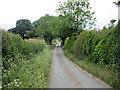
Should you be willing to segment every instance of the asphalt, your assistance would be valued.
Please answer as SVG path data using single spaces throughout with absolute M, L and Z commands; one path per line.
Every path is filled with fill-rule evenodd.
M 84 72 L 83 70 L 79 68 L 74 64 L 64 55 L 63 51 L 60 47 L 56 47 L 53 51 L 53 58 L 52 63 L 51 67 L 52 65 L 49 81 L 49 88 L 109 88 L 109 86 L 102 81 L 98 79 L 96 79 L 89 74 Z

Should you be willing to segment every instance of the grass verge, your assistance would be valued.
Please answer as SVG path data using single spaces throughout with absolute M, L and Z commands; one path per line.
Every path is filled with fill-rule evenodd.
M 65 50 L 64 52 L 67 57 L 73 62 L 79 66 L 79 67 L 88 72 L 92 74 L 93 75 L 94 75 L 100 79 L 105 82 L 109 85 L 114 88 L 118 88 L 120 84 L 118 78 L 118 73 L 115 73 L 113 70 L 109 69 L 111 68 L 103 65 L 91 63 L 91 62 L 86 59 L 88 58 L 84 59 L 86 58 L 80 60 L 79 58 L 78 58 L 74 55 Z
M 50 68 L 51 60 L 51 55 L 52 57 L 50 50 L 51 52 L 51 47 L 46 45 L 43 51 L 35 55 L 35 57 L 28 60 L 22 59 L 23 58 L 19 58 L 19 64 L 12 64 L 10 70 L 6 71 L 5 75 L 6 73 L 6 75 L 3 76 L 4 80 L 5 83 L 5 80 L 9 80 L 6 82 L 10 82 L 3 86 L 5 88 L 47 88 L 48 86 L 48 77 Z

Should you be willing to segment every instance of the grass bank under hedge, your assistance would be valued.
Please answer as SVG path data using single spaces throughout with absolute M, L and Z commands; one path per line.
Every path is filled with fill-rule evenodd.
M 6 88 L 47 88 L 48 84 L 48 77 L 50 68 L 51 60 L 51 55 L 50 50 L 51 52 L 50 46 L 45 46 L 45 49 L 41 52 L 35 55 L 36 56 L 28 60 L 21 58 L 18 59 L 19 63 L 20 64 L 15 65 L 17 64 L 13 64 L 11 68 L 5 73 L 3 78 L 5 78 L 3 79 L 7 81 L 5 82 L 10 82 L 5 85 L 3 85 L 4 88 L 8 87 Z
M 95 75 L 107 83 L 111 86 L 115 88 L 120 88 L 120 77 L 119 79 L 120 71 L 120 53 L 119 55 L 120 49 L 120 34 L 119 36 L 120 30 L 120 21 L 119 21 L 117 26 L 114 26 L 107 29 L 105 26 L 101 31 L 92 30 L 90 31 L 84 31 L 79 34 L 79 37 L 78 35 L 76 40 L 76 36 L 72 35 L 71 38 L 67 38 L 65 42 L 64 49 L 66 52 L 67 50 L 67 56 L 71 59 L 82 68 L 91 73 Z
M 99 78 L 103 81 L 105 82 L 112 87 L 119 87 L 118 84 L 119 86 L 119 82 L 115 82 L 116 80 L 117 78 L 118 80 L 118 73 L 116 73 L 111 69 L 110 68 L 103 65 L 97 64 L 95 64 L 91 62 L 88 60 L 87 61 L 87 57 L 85 58 L 84 56 L 83 59 L 80 59 L 78 58 L 74 55 L 70 53 L 66 50 L 64 52 L 67 57 L 73 62 L 79 66 L 79 67 L 88 72 L 94 75 Z
M 3 31 L 2 32 L 2 65 L 3 69 L 2 76 L 2 87 L 5 88 L 46 88 L 48 84 L 48 76 L 50 67 L 51 59 L 51 46 L 48 46 L 43 39 L 37 39 L 23 40 L 20 35 L 15 34 Z

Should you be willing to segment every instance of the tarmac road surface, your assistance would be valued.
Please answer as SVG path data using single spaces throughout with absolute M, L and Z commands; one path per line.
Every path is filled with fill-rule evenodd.
M 93 77 L 93 76 L 89 74 L 85 71 L 84 71 L 81 69 L 76 66 L 78 65 L 73 64 L 64 54 L 61 48 L 60 47 L 56 47 L 53 51 L 53 56 L 52 65 L 49 81 L 49 88 L 110 88 L 110 86 L 109 86 L 105 83 L 98 79 Z

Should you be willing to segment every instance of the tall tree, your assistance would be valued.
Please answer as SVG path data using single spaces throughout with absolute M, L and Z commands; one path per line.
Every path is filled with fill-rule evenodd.
M 81 31 L 79 30 L 86 29 L 89 27 L 89 28 L 93 27 L 91 26 L 94 25 L 94 22 L 96 18 L 93 17 L 94 13 L 95 12 L 91 12 L 91 7 L 89 6 L 90 4 L 89 2 L 84 0 L 85 1 L 81 0 L 67 0 L 66 2 L 62 3 L 59 4 L 59 9 L 58 7 L 57 11 L 60 15 L 59 16 L 63 17 L 63 20 L 61 20 L 65 23 L 66 21 L 66 24 L 65 29 L 67 25 L 67 29 L 61 31 L 62 32 L 66 32 L 64 33 L 69 34 L 68 36 L 72 35 L 72 33 L 79 32 Z M 65 37 L 63 40 L 64 42 Z M 64 29 L 64 27 L 62 28 Z M 68 31 L 65 31 L 66 30 Z
M 53 39 L 52 32 L 50 31 L 46 31 L 44 35 L 44 40 L 45 38 L 46 43 L 51 45 L 52 39 Z
M 57 25 L 57 18 L 54 16 L 50 16 L 49 14 L 45 14 L 47 15 L 40 17 L 40 19 L 39 19 L 34 22 L 33 23 L 34 28 L 35 36 L 43 36 L 45 40 L 48 44 L 51 44 L 51 42 L 53 38 L 53 33 L 55 35 L 56 34 L 57 35 L 56 29 L 57 31 L 56 25 L 57 27 L 56 23 Z
M 32 27 L 30 20 L 26 19 L 19 19 L 21 20 L 17 20 L 16 25 L 16 27 L 8 30 L 8 31 L 18 34 L 20 34 L 23 39 L 24 39 L 28 36 L 27 35 L 26 33 L 31 31 Z

